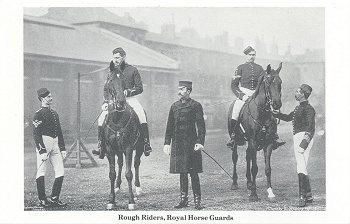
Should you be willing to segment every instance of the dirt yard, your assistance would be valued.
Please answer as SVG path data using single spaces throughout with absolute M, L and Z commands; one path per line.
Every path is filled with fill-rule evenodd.
M 206 210 L 219 210 L 224 211 L 247 210 L 268 211 L 266 210 L 280 211 L 303 210 L 324 211 L 326 207 L 325 158 L 325 138 L 315 135 L 315 142 L 311 152 L 308 166 L 314 198 L 314 203 L 304 208 L 297 208 L 298 183 L 296 171 L 296 165 L 292 148 L 292 142 L 290 126 L 279 126 L 280 138 L 287 141 L 286 145 L 274 151 L 272 155 L 272 184 L 276 200 L 271 203 L 267 197 L 263 153 L 258 151 L 258 162 L 259 170 L 257 178 L 257 191 L 260 201 L 256 202 L 248 202 L 249 192 L 246 188 L 245 169 L 245 148 L 239 148 L 238 172 L 238 179 L 239 189 L 234 191 L 230 190 L 231 180 L 210 158 L 203 153 L 204 172 L 200 176 L 203 203 Z M 142 157 L 140 172 L 140 178 L 143 194 L 136 200 L 136 209 L 141 211 L 174 210 L 173 206 L 179 201 L 179 175 L 169 174 L 169 157 L 162 152 L 163 138 L 152 139 L 153 152 L 150 157 Z M 83 161 L 83 168 L 79 169 L 70 166 L 65 169 L 65 177 L 61 196 L 61 200 L 68 203 L 67 207 L 61 210 L 77 211 L 106 210 L 109 190 L 108 167 L 107 159 L 103 160 L 96 158 L 99 166 L 94 168 L 88 166 L 89 160 Z M 35 182 L 35 155 L 33 147 L 25 147 L 24 152 L 24 179 L 24 204 L 25 210 L 39 210 Z M 231 151 L 225 147 L 228 137 L 226 133 L 219 131 L 207 133 L 205 150 L 219 162 L 228 172 L 232 173 Z M 121 191 L 116 198 L 117 210 L 127 210 L 128 196 L 126 180 L 123 173 Z M 50 167 L 46 180 L 46 191 L 49 196 L 54 178 Z M 181 210 L 194 210 L 192 192 L 190 186 L 190 207 Z M 96 144 L 85 144 L 90 151 Z M 70 144 L 66 143 L 68 149 Z

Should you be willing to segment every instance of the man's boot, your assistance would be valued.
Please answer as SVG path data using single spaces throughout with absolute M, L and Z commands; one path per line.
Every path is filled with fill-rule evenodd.
M 180 201 L 174 208 L 178 209 L 183 208 L 188 206 L 188 174 L 186 173 L 180 173 Z
M 310 182 L 309 177 L 307 174 L 305 179 L 306 193 L 306 202 L 308 203 L 312 203 L 313 201 L 313 195 L 312 197 Z
M 145 156 L 149 156 L 152 151 L 152 149 L 150 145 L 149 134 L 148 128 L 148 124 L 146 123 L 142 123 L 141 126 L 141 130 L 144 140 L 144 154 Z
M 231 126 L 233 130 L 231 135 L 230 138 L 230 139 L 227 144 L 226 144 L 228 148 L 233 148 L 235 144 L 235 135 L 236 125 L 237 121 L 233 119 L 231 119 Z
M 66 206 L 66 204 L 59 200 L 59 198 L 62 186 L 63 180 L 63 178 L 65 177 L 61 176 L 57 178 L 56 178 L 53 185 L 51 197 L 49 199 L 50 203 L 55 206 L 60 207 Z
M 306 175 L 302 173 L 298 173 L 299 185 L 299 196 L 298 207 L 305 207 L 306 205 L 306 192 L 305 179 Z
M 102 126 L 98 126 L 98 141 L 97 150 L 93 149 L 92 152 L 94 155 L 100 155 L 101 153 L 101 140 Z
M 194 199 L 195 209 L 198 210 L 200 210 L 204 208 L 204 207 L 201 203 L 201 191 L 199 178 L 198 173 L 191 173 L 192 191 L 193 189 Z
M 275 133 L 275 137 L 273 149 L 274 150 L 283 145 L 287 142 L 284 141 L 278 141 L 279 137 L 277 133 Z
M 44 207 L 42 208 L 47 208 L 51 205 L 50 204 L 46 197 L 45 190 L 45 185 L 44 176 L 41 176 L 36 179 L 36 181 L 37 189 L 39 201 L 39 206 Z

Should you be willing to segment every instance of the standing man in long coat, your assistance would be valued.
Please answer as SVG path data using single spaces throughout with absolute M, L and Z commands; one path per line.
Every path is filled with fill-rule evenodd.
M 180 173 L 180 202 L 174 208 L 182 208 L 188 206 L 188 172 L 190 175 L 192 184 L 192 188 L 194 196 L 195 209 L 199 210 L 203 208 L 201 204 L 201 191 L 198 173 L 203 173 L 201 150 L 204 146 L 206 129 L 203 114 L 203 109 L 200 103 L 190 98 L 190 94 L 192 91 L 192 82 L 186 81 L 180 81 L 178 89 L 179 100 L 172 104 L 169 114 L 165 136 L 164 151 L 166 154 L 171 156 L 170 161 L 170 173 L 176 174 Z M 198 131 L 197 134 L 196 127 Z

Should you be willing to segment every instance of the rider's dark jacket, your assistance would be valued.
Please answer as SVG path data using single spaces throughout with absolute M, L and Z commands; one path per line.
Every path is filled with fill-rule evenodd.
M 41 107 L 35 114 L 33 120 L 33 134 L 36 147 L 39 151 L 40 154 L 47 152 L 43 140 L 42 135 L 48 136 L 54 138 L 58 137 L 58 145 L 60 149 L 60 151 L 65 151 L 65 145 L 60 124 L 59 117 L 56 111 L 55 111 L 49 107 Z
M 202 172 L 202 156 L 200 150 L 194 152 L 194 147 L 196 143 L 204 145 L 206 129 L 203 114 L 203 109 L 200 103 L 190 98 L 185 101 L 186 102 L 177 101 L 171 106 L 167 122 L 164 145 L 171 145 L 170 173 L 184 173 L 195 172 L 199 173 Z
M 120 68 L 122 72 L 122 74 L 121 74 L 125 84 L 124 88 L 127 90 L 127 97 L 129 97 L 137 95 L 142 93 L 143 91 L 143 86 L 141 77 L 137 68 L 124 62 L 123 61 L 120 67 Z M 117 75 L 116 70 L 115 70 L 113 61 L 111 61 L 110 66 L 110 71 L 107 78 L 107 83 L 108 81 L 109 80 L 113 80 L 113 76 Z M 108 88 L 105 84 L 104 91 L 104 96 L 106 100 Z
M 231 88 L 236 97 L 242 100 L 242 99 L 245 94 L 240 90 L 239 85 L 240 84 L 242 88 L 243 87 L 251 90 L 255 90 L 258 82 L 259 77 L 263 74 L 264 70 L 263 70 L 262 66 L 259 65 L 253 62 L 246 62 L 246 63 L 239 65 L 236 70 L 231 82 Z
M 293 135 L 294 135 L 300 132 L 306 132 L 306 135 L 308 135 L 310 142 L 312 138 L 313 138 L 315 130 L 315 112 L 314 108 L 310 105 L 308 101 L 304 101 L 299 104 L 299 105 L 295 107 L 294 111 L 288 114 L 278 113 L 278 114 L 274 116 L 288 122 L 291 121 L 293 122 Z

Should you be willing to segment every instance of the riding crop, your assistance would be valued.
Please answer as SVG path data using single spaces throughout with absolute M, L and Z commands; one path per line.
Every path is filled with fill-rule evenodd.
M 202 149 L 201 151 L 203 152 L 215 162 L 228 176 L 233 180 L 233 178 L 220 164 L 211 156 L 204 150 Z

